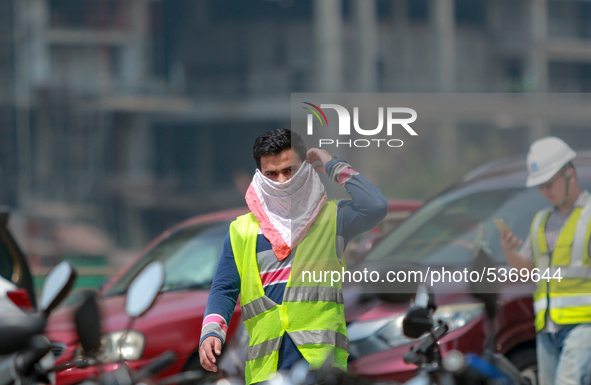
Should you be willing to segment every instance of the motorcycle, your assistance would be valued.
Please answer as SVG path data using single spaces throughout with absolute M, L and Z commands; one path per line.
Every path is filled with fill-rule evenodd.
M 97 379 L 86 380 L 80 384 L 89 385 L 132 385 L 145 382 L 176 361 L 176 355 L 170 351 L 162 353 L 139 370 L 133 370 L 124 364 L 122 357 L 123 343 L 135 320 L 147 312 L 154 303 L 164 283 L 164 265 L 158 261 L 154 261 L 147 266 L 139 273 L 130 285 L 126 297 L 125 310 L 131 319 L 118 341 L 118 348 L 121 365 L 116 370 L 108 372 L 102 372 Z M 80 344 L 82 348 L 83 357 L 77 361 L 64 365 L 64 367 L 97 365 L 100 367 L 101 363 L 98 357 L 101 345 L 100 320 L 98 306 L 94 295 L 88 295 L 75 311 L 75 322 Z M 196 371 L 188 371 L 162 379 L 157 384 L 164 385 L 200 380 L 203 373 Z
M 433 321 L 433 314 L 436 308 L 435 297 L 424 285 L 420 285 L 414 300 L 414 305 L 407 312 L 403 320 L 403 332 L 407 337 L 417 339 L 427 335 L 417 348 L 413 348 L 403 357 L 406 363 L 418 365 L 417 375 L 405 383 L 409 385 L 427 385 L 431 384 L 452 385 L 476 384 L 497 385 L 531 385 L 530 381 L 522 376 L 518 369 L 504 356 L 494 350 L 494 321 L 496 313 L 497 302 L 496 287 L 494 282 L 490 282 L 486 281 L 471 283 L 472 295 L 484 303 L 486 317 L 485 322 L 487 340 L 482 357 L 470 353 L 464 354 L 456 350 L 451 350 L 442 358 L 439 348 L 439 341 L 448 332 L 449 326 L 444 322 L 438 321 L 436 325 Z M 473 270 L 480 271 L 487 267 L 495 265 L 487 252 L 481 247 L 477 252 Z
M 46 364 L 53 359 L 50 353 L 51 346 L 49 340 L 42 335 L 47 319 L 52 310 L 56 308 L 67 295 L 74 283 L 77 275 L 75 270 L 68 262 L 64 261 L 57 265 L 48 275 L 44 282 L 41 293 L 40 308 L 40 313 L 31 315 L 15 314 L 0 318 L 0 355 L 4 355 L 0 359 L 0 385 L 50 383 L 55 383 L 51 370 L 46 370 L 50 365 Z

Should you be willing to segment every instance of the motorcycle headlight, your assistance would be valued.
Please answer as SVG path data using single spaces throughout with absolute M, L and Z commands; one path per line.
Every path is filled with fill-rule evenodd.
M 370 321 L 354 322 L 347 327 L 347 332 L 350 342 L 350 353 L 352 357 L 357 358 L 394 348 L 411 342 L 416 341 L 407 337 L 403 334 L 402 323 L 404 318 L 404 314 L 394 316 Z M 477 303 L 467 303 L 442 306 L 433 315 L 434 322 L 441 320 L 449 324 L 450 332 L 463 327 L 467 325 L 474 320 L 484 312 L 484 305 Z
M 96 357 L 101 362 L 106 363 L 119 361 L 120 359 L 127 360 L 136 360 L 141 358 L 145 345 L 145 337 L 141 332 L 135 331 L 129 331 L 126 336 L 124 341 L 119 341 L 123 336 L 124 331 L 119 331 L 101 335 L 101 344 L 100 349 Z M 81 346 L 79 346 L 77 352 L 78 357 L 82 355 Z

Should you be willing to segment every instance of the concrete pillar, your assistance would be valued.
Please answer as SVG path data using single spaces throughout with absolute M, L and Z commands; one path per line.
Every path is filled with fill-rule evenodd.
M 547 0 L 530 0 L 530 48 L 526 78 L 529 91 L 543 93 L 548 92 L 548 61 L 545 52 L 548 25 L 548 7 Z M 549 124 L 541 118 L 534 118 L 530 123 L 528 131 L 528 135 L 530 143 L 537 139 L 549 135 L 550 131 Z
M 413 60 L 412 50 L 413 38 L 409 30 L 408 9 L 408 0 L 396 0 L 394 3 L 394 13 L 393 26 L 397 37 L 396 41 L 400 46 L 401 50 L 396 52 L 389 59 L 400 63 L 395 67 L 399 69 L 396 72 L 396 82 L 402 86 L 404 90 L 412 89 L 412 79 L 404 75 L 412 72 Z
M 31 175 L 32 171 L 31 158 L 31 147 L 30 116 L 31 103 L 30 80 L 30 68 L 29 21 L 29 1 L 13 1 L 13 32 L 15 61 L 14 74 L 14 93 L 16 116 L 17 153 L 18 157 L 17 178 L 17 193 L 19 208 L 23 209 L 29 203 L 31 196 Z
M 548 92 L 548 61 L 545 52 L 546 42 L 547 44 L 548 5 L 547 0 L 530 0 L 530 48 L 527 73 L 527 80 L 529 84 L 530 91 L 541 92 Z
M 31 34 L 30 38 L 31 52 L 31 81 L 37 86 L 44 86 L 50 83 L 51 72 L 50 69 L 50 56 L 49 47 L 45 39 L 46 34 L 49 28 L 49 17 L 50 12 L 47 0 L 30 0 L 30 28 Z
M 356 28 L 358 39 L 358 52 L 359 68 L 357 89 L 362 92 L 374 92 L 378 89 L 377 78 L 377 64 L 379 52 L 379 35 L 375 0 L 355 0 L 355 6 Z
M 154 141 L 153 134 L 153 130 L 147 117 L 143 115 L 137 114 L 131 118 L 131 125 L 129 129 L 127 140 L 127 167 L 126 174 L 131 178 L 137 180 L 143 180 L 150 179 L 153 175 Z
M 435 32 L 437 41 L 437 56 L 438 60 L 436 61 L 438 80 L 439 92 L 457 92 L 456 77 L 456 54 L 455 33 L 454 0 L 433 0 L 433 4 L 434 12 L 433 12 Z
M 314 0 L 313 6 L 314 40 L 316 44 L 316 79 L 315 84 L 317 91 L 328 93 L 339 92 L 344 89 L 343 80 L 344 80 L 343 59 L 343 32 L 342 9 L 341 0 Z
M 393 5 L 394 9 L 393 16 L 394 26 L 398 28 L 403 27 L 401 26 L 408 27 L 408 0 L 396 0 Z
M 199 0 L 191 3 L 194 8 L 193 13 L 195 16 L 195 22 L 199 27 L 204 28 L 208 26 L 209 22 L 209 2 L 205 0 Z
M 213 128 L 209 126 L 199 128 L 198 137 L 198 147 L 196 156 L 198 175 L 197 175 L 199 187 L 207 188 L 211 188 L 213 183 L 212 183 L 214 163 L 214 151 L 215 145 L 214 140 L 215 138 Z
M 146 244 L 147 240 L 143 226 L 142 213 L 141 209 L 127 205 L 126 206 L 123 211 L 124 218 L 123 223 L 125 227 L 125 231 L 127 235 L 127 242 L 128 247 L 136 249 L 142 248 Z
M 530 121 L 528 132 L 528 136 L 529 142 L 528 146 L 536 140 L 546 136 L 550 135 L 550 127 L 548 123 L 543 119 L 539 118 L 535 118 Z
M 125 85 L 133 90 L 139 88 L 145 78 L 147 70 L 146 65 L 146 59 L 148 46 L 147 42 L 148 36 L 149 0 L 132 0 L 129 2 L 130 12 L 130 39 L 123 51 L 122 60 L 122 79 Z
M 454 0 L 432 0 L 433 10 L 433 18 L 434 26 L 437 42 L 437 77 L 438 91 L 448 93 L 457 92 L 456 57 L 455 30 L 455 5 Z M 458 155 L 459 148 L 458 143 L 459 137 L 456 119 L 452 117 L 445 117 L 441 122 L 439 127 L 440 159 L 441 165 L 446 168 L 456 166 L 459 160 Z
M 459 163 L 459 134 L 457 124 L 455 117 L 444 117 L 441 121 L 438 130 L 438 136 L 439 156 L 440 166 L 445 169 L 451 167 L 457 166 Z
M 486 1 L 486 17 L 487 25 L 489 29 L 492 33 L 494 37 L 501 35 L 503 31 L 503 19 L 505 10 L 502 2 L 496 1 Z
M 52 173 L 55 166 L 53 155 L 55 151 L 54 135 L 51 124 L 49 107 L 43 105 L 38 111 L 36 129 L 36 141 L 34 153 L 34 164 L 33 176 L 34 182 L 32 187 L 33 191 L 42 192 L 45 196 L 49 195 L 53 188 L 55 188 L 56 181 L 52 177 Z
M 152 187 L 154 148 L 153 130 L 147 117 L 139 114 L 130 118 L 130 125 L 127 137 L 126 168 L 125 172 L 127 181 L 135 182 L 130 185 L 144 196 L 148 196 Z M 147 241 L 142 216 L 142 209 L 133 201 L 134 197 L 129 194 L 122 194 L 127 198 L 123 201 L 125 206 L 123 212 L 125 216 L 124 222 L 128 241 L 131 247 L 140 247 Z

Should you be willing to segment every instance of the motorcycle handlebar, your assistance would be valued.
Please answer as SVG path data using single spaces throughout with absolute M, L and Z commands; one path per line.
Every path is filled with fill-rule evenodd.
M 132 379 L 134 383 L 138 382 L 144 379 L 152 376 L 156 374 L 170 365 L 176 361 L 176 355 L 173 351 L 168 351 L 161 354 L 155 358 L 151 361 L 145 366 L 132 375 Z
M 419 354 L 423 354 L 427 352 L 431 348 L 433 344 L 437 343 L 437 341 L 449 331 L 449 326 L 447 323 L 443 323 L 434 331 L 432 335 L 428 335 L 423 342 L 419 345 L 415 351 Z M 436 338 L 434 340 L 433 336 Z
M 22 373 L 28 374 L 32 372 L 36 363 L 48 353 L 51 349 L 51 345 L 48 339 L 41 335 L 37 335 L 31 338 L 30 347 L 23 352 L 18 354 L 15 359 L 15 365 L 17 369 Z
M 417 348 L 406 353 L 403 358 L 405 363 L 409 364 L 413 364 L 417 365 L 420 361 L 420 357 L 427 353 L 439 339 L 447 333 L 449 329 L 449 325 L 443 322 L 438 328 L 434 330 L 433 335 L 428 335 L 424 340 Z

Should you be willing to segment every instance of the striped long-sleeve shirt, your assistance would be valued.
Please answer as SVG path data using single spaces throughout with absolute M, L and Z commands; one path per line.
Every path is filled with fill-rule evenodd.
M 325 169 L 331 180 L 344 186 L 352 200 L 340 200 L 337 205 L 337 229 L 336 244 L 337 256 L 341 259 L 348 242 L 356 236 L 376 226 L 386 216 L 388 209 L 387 201 L 380 191 L 358 173 L 351 169 L 348 163 L 341 159 L 336 158 L 326 163 Z M 207 302 L 201 335 L 201 343 L 206 337 L 217 336 L 224 344 L 228 326 L 240 292 L 240 277 L 236 266 L 229 234 L 225 238 L 221 257 L 216 271 Z M 272 249 L 271 244 L 259 230 L 256 246 L 257 263 L 266 296 L 278 304 L 282 303 L 283 295 L 290 273 L 295 251 L 282 261 L 278 261 Z M 292 340 L 285 333 L 279 353 L 278 369 L 289 368 L 302 357 Z

